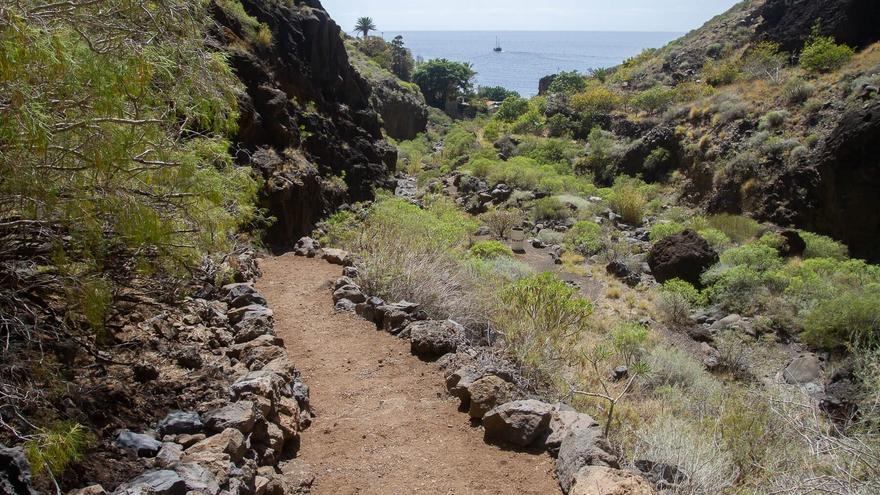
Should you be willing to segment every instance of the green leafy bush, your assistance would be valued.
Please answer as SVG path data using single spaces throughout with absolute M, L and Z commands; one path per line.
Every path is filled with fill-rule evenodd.
M 487 259 L 502 257 L 513 257 L 513 252 L 510 247 L 500 241 L 492 240 L 485 240 L 474 243 L 469 250 L 469 253 L 473 256 L 480 258 Z
M 657 85 L 632 97 L 629 102 L 634 108 L 654 114 L 664 111 L 676 100 L 677 95 L 675 89 L 659 85 Z
M 706 295 L 687 282 L 679 279 L 673 279 L 665 282 L 661 288 L 655 304 L 667 324 L 678 326 L 685 326 L 691 322 L 690 314 L 695 306 L 705 305 L 707 301 Z
M 848 62 L 853 57 L 854 53 L 853 49 L 844 44 L 837 44 L 834 38 L 829 36 L 820 36 L 818 23 L 814 28 L 812 35 L 806 42 L 799 58 L 800 65 L 805 69 L 812 72 L 825 73 L 834 71 L 840 68 Z
M 496 118 L 504 122 L 513 122 L 515 121 L 529 111 L 529 104 L 528 100 L 515 96 L 509 96 L 503 101 L 495 115 Z
M 782 265 L 782 261 L 777 250 L 773 247 L 767 245 L 755 243 L 729 249 L 720 255 L 720 262 L 728 266 L 744 266 L 757 271 L 766 271 L 777 268 Z
M 548 93 L 563 93 L 572 94 L 584 90 L 586 86 L 586 78 L 577 71 L 563 71 L 557 74 L 556 74 L 548 89 Z
M 653 243 L 671 235 L 677 234 L 685 230 L 685 226 L 676 222 L 665 222 L 661 223 L 657 223 L 652 226 L 650 230 L 649 237 Z
M 564 239 L 564 243 L 567 248 L 588 256 L 597 253 L 602 247 L 603 236 L 601 226 L 594 222 L 585 220 L 576 222 L 565 234 Z
M 850 346 L 857 347 L 875 347 L 880 345 L 880 289 L 876 288 L 863 293 L 855 292 L 845 293 L 821 302 L 807 315 L 804 324 L 803 340 L 809 344 L 819 347 L 832 349 Z
M 788 105 L 795 105 L 804 103 L 812 96 L 815 91 L 815 87 L 811 84 L 803 79 L 798 77 L 793 77 L 786 82 L 782 91 L 783 98 Z
M 436 108 L 444 109 L 446 102 L 471 94 L 472 88 L 472 82 L 475 72 L 470 64 L 450 61 L 446 59 L 434 59 L 419 65 L 413 74 L 413 82 L 419 86 L 428 104 Z
M 711 228 L 704 229 L 701 229 L 696 232 L 704 239 L 717 251 L 721 251 L 730 244 L 731 240 L 725 233 L 717 229 Z
M 607 87 L 602 85 L 593 84 L 582 91 L 571 96 L 570 101 L 572 107 L 576 112 L 583 113 L 598 113 L 602 114 L 611 112 L 620 105 L 622 100 L 619 95 Z
M 497 102 L 500 101 L 504 101 L 510 97 L 520 97 L 519 93 L 515 91 L 507 89 L 501 86 L 484 87 L 482 85 L 478 90 L 478 97 Z
M 648 328 L 638 323 L 621 321 L 617 323 L 612 329 L 609 335 L 612 345 L 616 353 L 623 358 L 626 365 L 631 366 L 639 360 L 644 350 L 643 347 L 648 338 Z
M 477 139 L 475 134 L 471 131 L 460 127 L 456 127 L 449 132 L 445 137 L 443 149 L 444 157 L 452 159 L 464 156 L 477 148 Z
M 611 204 L 616 213 L 621 216 L 624 222 L 633 225 L 640 225 L 643 220 L 648 201 L 640 187 L 632 181 L 628 180 L 617 180 L 613 188 L 613 195 L 611 200 Z
M 562 220 L 569 217 L 571 214 L 569 207 L 554 197 L 547 197 L 536 200 L 534 204 L 534 213 L 535 219 L 540 221 L 555 220 Z
M 829 237 L 805 231 L 799 232 L 806 244 L 806 249 L 804 253 L 804 258 L 830 258 L 840 260 L 848 259 L 848 248 L 843 244 L 834 240 Z
M 706 61 L 702 69 L 702 75 L 704 80 L 712 86 L 717 87 L 727 85 L 733 83 L 740 77 L 741 73 L 740 67 L 737 61 L 732 59 L 718 60 L 710 60 Z
M 728 214 L 716 214 L 708 217 L 707 220 L 712 227 L 722 232 L 735 242 L 742 242 L 754 238 L 757 234 L 760 228 L 759 224 L 754 220 L 745 216 Z
M 504 288 L 499 295 L 501 304 L 495 316 L 497 327 L 501 329 L 508 349 L 519 362 L 532 369 L 543 370 L 559 359 L 571 358 L 580 336 L 588 327 L 593 308 L 589 301 L 580 297 L 577 290 L 571 287 L 551 273 L 542 273 L 518 281 Z

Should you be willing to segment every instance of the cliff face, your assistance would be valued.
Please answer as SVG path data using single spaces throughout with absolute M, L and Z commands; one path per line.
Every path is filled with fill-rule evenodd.
M 317 221 L 342 203 L 371 199 L 375 187 L 389 186 L 388 173 L 396 161 L 396 150 L 382 140 L 380 119 L 370 104 L 371 86 L 350 66 L 339 28 L 316 0 L 297 1 L 290 3 L 244 0 L 240 3 L 248 15 L 268 28 L 272 36 L 271 42 L 248 46 L 249 25 L 217 3 L 212 8 L 220 27 L 216 35 L 224 44 L 234 71 L 247 88 L 241 100 L 237 160 L 241 165 L 250 165 L 260 171 L 266 182 L 261 203 L 276 220 L 267 233 L 266 241 L 271 247 L 283 249 L 311 230 Z
M 757 30 L 759 37 L 779 43 L 784 50 L 797 51 L 802 47 L 816 22 L 820 20 L 820 30 L 823 35 L 832 36 L 838 41 L 856 48 L 863 48 L 880 38 L 880 3 L 875 0 L 766 0 L 766 2 L 755 10 L 755 17 L 762 20 Z

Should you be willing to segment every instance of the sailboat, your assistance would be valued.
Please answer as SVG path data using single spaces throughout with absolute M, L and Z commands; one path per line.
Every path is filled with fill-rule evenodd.
M 500 41 L 498 37 L 496 37 L 496 45 L 493 50 L 495 52 L 502 52 L 502 48 L 500 44 Z

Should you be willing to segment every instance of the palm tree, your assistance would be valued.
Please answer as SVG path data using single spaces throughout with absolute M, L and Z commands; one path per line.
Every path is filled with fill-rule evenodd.
M 372 18 L 370 17 L 359 17 L 356 23 L 355 31 L 362 33 L 364 38 L 368 36 L 370 31 L 378 30 Z

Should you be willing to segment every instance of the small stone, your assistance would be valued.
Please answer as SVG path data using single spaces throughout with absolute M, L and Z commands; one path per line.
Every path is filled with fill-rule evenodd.
M 190 411 L 172 411 L 163 419 L 157 424 L 157 431 L 160 436 L 182 434 L 194 434 L 202 431 L 203 425 L 197 412 Z
M 129 430 L 123 430 L 118 435 L 114 443 L 118 448 L 132 452 L 139 457 L 153 457 L 157 455 L 163 443 L 148 435 L 136 433 Z
M 490 441 L 514 444 L 521 447 L 528 446 L 538 438 L 547 428 L 551 418 L 553 407 L 549 404 L 535 400 L 521 400 L 506 403 L 496 407 L 486 413 L 483 419 L 486 439 Z

